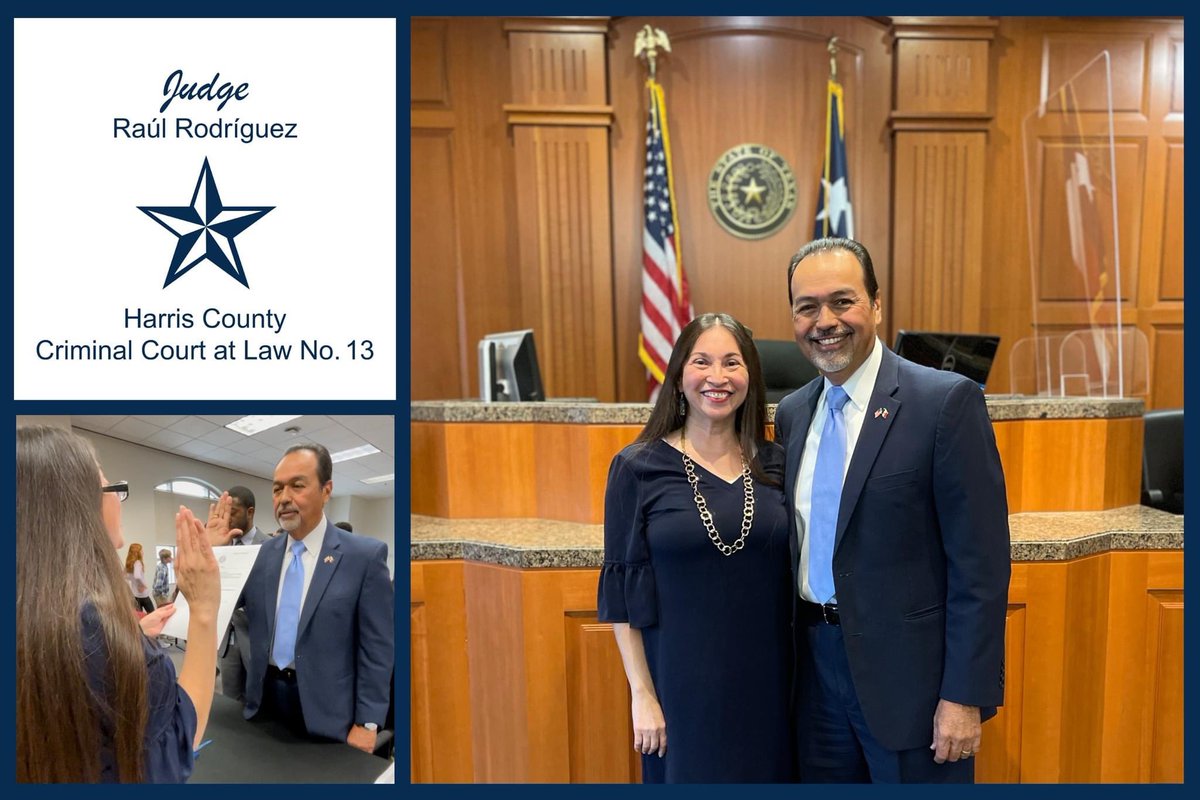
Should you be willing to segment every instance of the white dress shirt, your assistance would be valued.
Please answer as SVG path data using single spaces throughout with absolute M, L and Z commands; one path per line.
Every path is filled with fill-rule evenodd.
M 826 397 L 831 383 L 826 377 L 823 390 L 814 413 L 806 439 L 795 489 L 796 528 L 800 547 L 799 576 L 799 590 L 803 599 L 816 603 L 836 602 L 836 598 L 816 598 L 809 585 L 808 574 L 809 547 L 806 532 L 811 509 L 812 486 L 817 456 L 823 430 L 828 414 Z M 875 385 L 882 359 L 882 347 L 877 337 L 873 349 L 864 363 L 842 385 L 848 396 L 848 402 L 842 407 L 846 437 L 846 458 L 843 467 L 843 480 L 849 468 Z
M 300 607 L 302 611 L 322 547 L 327 524 L 324 513 L 316 527 L 301 540 L 305 548 L 301 554 L 301 562 L 304 572 Z M 292 560 L 292 546 L 296 541 L 289 532 L 287 537 L 276 600 L 276 620 L 278 620 L 278 606 L 282 593 L 286 574 Z M 289 666 L 276 664 L 273 657 L 273 642 L 269 654 L 269 664 L 279 667 Z

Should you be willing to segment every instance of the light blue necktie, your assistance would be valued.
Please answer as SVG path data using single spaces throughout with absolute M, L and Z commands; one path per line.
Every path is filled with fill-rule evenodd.
M 808 532 L 809 545 L 808 560 L 808 577 L 811 590 L 820 603 L 828 603 L 835 595 L 832 567 L 832 560 L 844 473 L 846 450 L 846 432 L 842 410 L 849 397 L 841 386 L 831 386 L 826 394 L 828 414 L 824 425 L 818 450 L 813 479 Z
M 305 548 L 303 542 L 296 542 L 291 545 L 293 558 L 284 577 L 284 583 L 278 606 L 273 651 L 272 653 L 276 666 L 282 669 L 288 667 L 293 661 L 303 591 L 304 571 L 301 556 Z

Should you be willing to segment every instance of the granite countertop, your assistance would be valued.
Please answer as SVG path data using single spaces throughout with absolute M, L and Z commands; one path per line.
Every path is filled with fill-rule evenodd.
M 448 519 L 411 514 L 410 560 L 462 559 L 519 568 L 599 568 L 603 560 L 603 525 L 535 519 Z M 1061 561 L 1103 552 L 1125 550 L 1182 550 L 1185 518 L 1142 506 L 1131 506 L 1099 512 L 1029 512 L 1010 515 L 1011 558 L 1014 562 Z
M 476 400 L 449 400 L 445 401 L 418 401 L 410 403 L 410 420 L 415 421 L 448 422 L 535 422 L 589 424 L 643 424 L 648 420 L 651 407 L 649 403 L 602 403 L 577 400 L 523 403 L 507 402 L 483 403 Z M 986 398 L 990 418 L 994 421 L 1030 419 L 1058 419 L 1140 417 L 1144 410 L 1143 400 L 1135 398 L 1060 398 L 1003 395 Z M 768 405 L 768 422 L 773 422 L 775 405 Z

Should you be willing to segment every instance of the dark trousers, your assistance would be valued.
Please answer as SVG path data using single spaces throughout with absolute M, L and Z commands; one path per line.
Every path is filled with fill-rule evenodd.
M 147 613 L 153 612 L 156 608 L 149 597 L 138 597 L 134 596 L 133 599 L 135 611 L 143 610 Z
M 285 724 L 296 734 L 307 737 L 307 730 L 304 722 L 303 713 L 294 669 L 281 670 L 268 665 L 263 687 L 262 712 Z
M 974 758 L 937 764 L 927 744 L 912 750 L 894 751 L 884 748 L 870 732 L 858 701 L 848 662 L 841 627 L 820 621 L 798 628 L 803 661 L 799 676 L 798 731 L 798 759 L 801 781 L 807 783 L 974 783 Z M 932 741 L 932 715 L 929 721 Z

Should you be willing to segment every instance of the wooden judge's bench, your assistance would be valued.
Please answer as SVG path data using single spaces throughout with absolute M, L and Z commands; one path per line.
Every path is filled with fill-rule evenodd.
M 596 619 L 596 586 L 603 555 L 602 513 L 606 473 L 613 454 L 633 440 L 650 413 L 647 404 L 552 403 L 506 404 L 448 401 L 411 404 L 411 779 L 415 782 L 628 782 L 640 779 L 629 720 L 629 691 L 610 626 Z M 1183 518 L 1139 506 L 1143 407 L 1140 400 L 988 399 L 988 406 L 1005 472 L 1010 516 L 1012 570 L 1007 628 L 1005 705 L 986 725 L 976 767 L 979 782 L 1154 782 L 1183 780 Z

